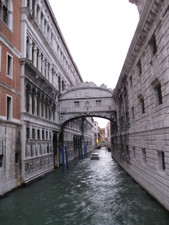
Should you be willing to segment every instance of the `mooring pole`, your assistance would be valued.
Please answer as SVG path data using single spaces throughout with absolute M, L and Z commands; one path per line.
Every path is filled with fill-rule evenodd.
M 66 162 L 66 166 L 68 170 L 68 156 L 67 145 L 65 145 L 65 150 Z
M 81 154 L 80 149 L 80 144 L 78 147 L 79 157 L 79 161 L 81 159 L 80 152 Z
M 86 152 L 85 143 L 84 146 L 84 158 L 86 158 Z
M 83 159 L 83 146 L 81 144 L 81 159 Z
M 64 156 L 64 147 L 62 147 L 62 171 L 64 172 L 65 171 L 65 167 Z

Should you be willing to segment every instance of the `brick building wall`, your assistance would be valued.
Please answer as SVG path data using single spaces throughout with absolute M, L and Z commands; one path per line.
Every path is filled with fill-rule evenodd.
M 16 187 L 21 184 L 20 176 L 21 170 L 20 165 L 21 167 L 20 159 L 21 155 L 20 148 L 20 122 L 21 114 L 20 77 L 20 61 L 21 39 L 21 20 L 20 7 L 21 1 L 16 0 L 14 5 L 12 1 L 6 1 L 7 3 L 4 8 L 5 1 L 1 1 L 0 14 L 0 107 L 0 172 L 0 195 Z

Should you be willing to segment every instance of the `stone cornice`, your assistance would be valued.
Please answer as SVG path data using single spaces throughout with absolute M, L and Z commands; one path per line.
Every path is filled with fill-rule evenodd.
M 116 95 L 121 87 L 123 82 L 126 78 L 125 78 L 130 71 L 135 62 L 137 58 L 138 52 L 140 52 L 141 49 L 147 37 L 150 30 L 154 24 L 155 22 L 155 20 L 161 9 L 163 5 L 164 1 L 165 0 L 158 0 L 160 1 L 152 0 L 148 0 L 145 5 L 144 9 L 141 15 L 140 20 L 137 27 L 132 41 L 127 54 L 118 82 L 115 89 L 114 95 Z

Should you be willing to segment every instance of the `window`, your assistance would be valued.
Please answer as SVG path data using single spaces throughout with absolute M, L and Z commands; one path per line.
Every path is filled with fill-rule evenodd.
M 7 67 L 6 65 L 7 70 L 6 73 L 7 71 L 7 76 L 11 77 L 12 79 L 13 71 L 13 57 L 9 54 L 7 52 Z
M 139 60 L 137 64 L 138 73 L 139 77 L 141 76 L 142 72 L 141 60 Z
M 144 99 L 142 95 L 140 94 L 138 97 L 140 101 L 141 113 L 144 114 L 145 112 L 145 108 Z
M 0 45 L 0 73 L 1 71 L 1 58 L 2 60 L 1 55 L 2 49 Z
M 27 126 L 26 131 L 26 138 L 29 139 L 30 139 L 30 130 Z
M 155 89 L 156 95 L 156 101 L 158 105 L 162 104 L 163 102 L 162 97 L 161 84 L 158 84 Z
M 152 83 L 153 89 L 154 87 L 155 95 L 155 104 L 158 105 L 162 104 L 163 103 L 162 94 L 161 85 L 160 81 L 156 78 Z
M 74 107 L 79 107 L 80 103 L 79 105 L 79 101 L 74 101 Z
M 38 128 L 37 133 L 37 137 L 39 141 L 40 139 L 40 130 Z
M 3 154 L 1 154 L 0 157 L 0 167 L 2 167 L 3 161 Z
M 132 76 L 131 75 L 129 79 L 130 83 L 130 88 L 134 87 L 133 86 Z
M 35 129 L 33 127 L 32 132 L 32 139 L 35 139 Z
M 12 98 L 9 96 L 7 96 L 6 103 L 6 118 L 7 120 L 11 120 L 12 118 Z
M 133 145 L 133 157 L 135 160 L 136 156 L 135 147 Z
M 13 24 L 13 1 L 5 0 L 1 1 L 3 0 L 0 0 L 0 19 L 2 19 L 2 20 L 9 28 L 10 29 L 12 30 Z
M 166 170 L 165 169 L 165 156 L 164 151 L 159 151 L 161 152 L 157 152 L 157 158 L 158 168 L 162 171 Z
M 2 5 L 2 19 L 4 23 L 8 24 L 8 13 L 9 15 L 8 8 L 9 7 L 8 4 L 9 4 L 8 1 L 9 0 L 3 0 Z
M 96 100 L 96 106 L 101 106 L 101 100 Z
M 150 49 L 152 57 L 155 56 L 156 52 L 157 54 L 157 47 L 155 34 L 153 34 L 152 38 L 151 38 L 149 43 L 150 47 Z
M 44 134 L 44 130 L 42 130 L 42 140 L 44 140 L 45 139 Z
M 142 159 L 143 163 L 146 163 L 146 149 L 144 148 L 142 148 Z
M 33 89 L 32 92 L 32 114 L 35 114 L 35 95 L 36 97 L 35 89 Z
M 134 112 L 134 107 L 132 107 L 131 110 L 132 115 L 132 119 L 136 118 L 135 117 Z
M 127 158 L 130 158 L 130 154 L 128 145 L 126 145 L 126 154 Z
M 40 114 L 40 93 L 38 91 L 37 96 L 37 116 L 41 115 Z

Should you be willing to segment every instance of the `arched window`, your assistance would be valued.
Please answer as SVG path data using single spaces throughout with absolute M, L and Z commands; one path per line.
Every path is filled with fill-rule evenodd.
M 28 58 L 29 45 L 29 37 L 27 35 L 26 44 L 26 58 Z
M 32 91 L 32 114 L 35 114 L 35 100 L 36 92 L 34 88 Z
M 38 91 L 37 96 L 37 116 L 40 116 L 40 93 Z
M 41 116 L 44 117 L 44 96 L 42 96 L 41 103 Z
M 26 112 L 29 112 L 30 106 L 30 101 L 29 97 L 30 95 L 30 87 L 28 84 L 26 87 L 25 100 L 25 106 Z
M 45 117 L 47 120 L 48 116 L 48 99 L 46 99 L 45 104 Z
M 53 104 L 53 121 L 55 121 L 55 112 L 56 106 L 57 105 Z

